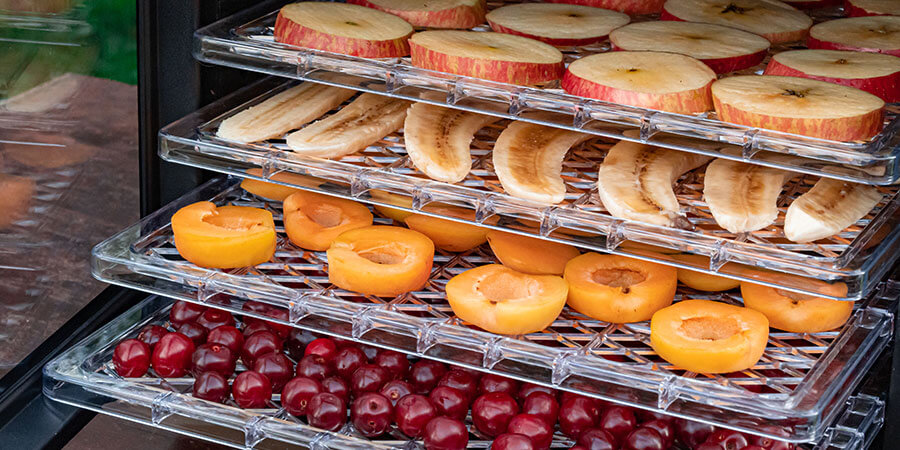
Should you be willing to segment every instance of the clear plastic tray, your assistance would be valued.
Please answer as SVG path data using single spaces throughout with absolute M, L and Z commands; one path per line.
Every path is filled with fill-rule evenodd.
M 717 226 L 702 197 L 702 169 L 681 177 L 675 190 L 694 231 L 613 218 L 601 207 L 596 191 L 596 169 L 613 140 L 598 137 L 574 149 L 564 163 L 563 176 L 568 189 L 564 203 L 549 207 L 506 195 L 492 169 L 490 148 L 505 124 L 499 123 L 481 130 L 472 145 L 475 162 L 467 179 L 452 185 L 432 180 L 413 167 L 403 147 L 402 133 L 394 133 L 361 152 L 334 160 L 293 155 L 280 138 L 254 144 L 243 144 L 216 138 L 217 125 L 225 118 L 292 85 L 275 78 L 262 81 L 202 109 L 161 130 L 160 154 L 166 160 L 246 177 L 266 179 L 283 170 L 318 177 L 293 186 L 455 220 L 460 219 L 421 209 L 433 202 L 453 204 L 474 210 L 476 221 L 483 226 L 568 243 L 603 252 L 610 252 L 836 299 L 853 300 L 863 298 L 882 277 L 900 254 L 895 250 L 900 239 L 900 204 L 897 186 L 882 187 L 883 201 L 859 222 L 835 236 L 809 244 L 796 244 L 785 239 L 782 230 L 785 210 L 792 200 L 810 188 L 818 178 L 808 175 L 795 178 L 785 189 L 779 202 L 782 212 L 774 225 L 752 233 L 733 234 Z M 687 252 L 706 256 L 710 259 L 700 265 L 671 257 L 670 253 Z M 262 167 L 262 176 L 247 175 L 246 168 Z
M 449 278 L 469 268 L 495 261 L 486 246 L 461 254 L 437 253 L 431 279 L 425 289 L 392 298 L 364 296 L 329 285 L 324 253 L 303 252 L 281 237 L 273 260 L 257 266 L 227 271 L 202 269 L 181 259 L 173 245 L 169 219 L 180 207 L 201 200 L 267 208 L 274 213 L 277 229 L 282 232 L 280 204 L 263 201 L 236 187 L 236 180 L 213 180 L 95 247 L 92 261 L 94 275 L 100 280 L 243 314 L 242 307 L 247 301 L 260 301 L 288 310 L 289 325 L 566 390 L 752 433 L 800 442 L 818 440 L 838 412 L 836 405 L 842 404 L 891 338 L 893 316 L 881 303 L 900 295 L 900 284 L 883 283 L 872 300 L 858 302 L 853 316 L 840 331 L 801 335 L 772 330 L 766 353 L 754 368 L 724 376 L 679 371 L 655 355 L 649 344 L 649 323 L 615 325 L 590 319 L 567 308 L 547 330 L 523 336 L 502 336 L 484 332 L 454 317 L 442 290 Z M 676 300 L 686 297 L 715 299 L 739 304 L 740 298 L 736 293 L 712 294 L 680 289 Z
M 890 107 L 884 131 L 868 142 L 838 142 L 725 123 L 714 119 L 713 113 L 696 116 L 675 114 L 587 99 L 567 94 L 555 84 L 538 88 L 499 83 L 422 69 L 411 65 L 408 58 L 375 60 L 295 47 L 274 42 L 272 31 L 277 11 L 272 12 L 270 5 L 245 11 L 198 30 L 195 34 L 195 57 L 205 62 L 280 76 L 307 80 L 494 115 L 591 133 L 606 137 L 644 142 L 675 149 L 869 184 L 889 184 L 900 178 L 900 122 L 896 105 Z M 607 44 L 566 49 L 567 62 L 580 55 L 609 50 Z M 521 113 L 536 110 L 561 113 L 559 120 L 543 120 L 521 117 Z M 697 138 L 696 142 L 671 139 L 672 135 Z M 493 2 L 494 8 L 503 2 Z

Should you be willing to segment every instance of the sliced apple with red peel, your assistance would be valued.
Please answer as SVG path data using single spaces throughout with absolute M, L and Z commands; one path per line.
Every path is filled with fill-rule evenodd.
M 369 7 L 395 15 L 405 20 L 412 25 L 418 27 L 468 29 L 484 23 L 486 8 L 484 0 L 348 0 L 348 3 Z
M 811 79 L 763 75 L 726 77 L 712 84 L 712 96 L 719 119 L 726 122 L 831 140 L 844 141 L 867 140 L 882 130 L 885 104 L 880 98 L 859 89 Z
M 563 54 L 553 46 L 528 38 L 503 33 L 448 30 L 434 30 L 415 33 L 409 40 L 411 51 L 411 61 L 413 65 L 421 68 L 507 83 L 526 85 L 535 85 L 559 79 L 563 71 Z
M 825 22 L 813 26 L 810 30 L 807 46 L 812 49 L 843 50 L 891 54 L 895 56 L 900 56 L 900 16 L 870 16 L 839 19 Z
M 776 0 L 668 0 L 665 4 L 660 19 L 717 24 L 748 31 L 762 36 L 774 44 L 803 40 L 813 23 L 809 16 L 787 4 Z
M 486 17 L 493 31 L 528 37 L 556 46 L 578 46 L 591 44 L 604 40 L 609 32 L 628 23 L 630 19 L 628 15 L 610 10 L 578 5 L 543 3 L 520 3 L 501 7 L 488 13 Z
M 616 29 L 609 34 L 610 41 L 614 49 L 632 51 L 657 51 L 683 54 L 698 59 L 707 65 L 717 73 L 727 73 L 752 67 L 762 62 L 770 45 L 768 40 L 756 34 L 720 25 L 674 21 L 651 21 L 630 24 Z
M 766 67 L 765 74 L 809 78 L 854 87 L 875 95 L 889 103 L 900 101 L 900 57 L 885 54 L 831 50 L 795 50 L 776 54 Z
M 409 55 L 408 37 L 414 32 L 412 26 L 401 18 L 390 14 L 361 6 L 334 2 L 299 2 L 284 6 L 279 12 L 274 29 L 274 35 L 277 42 L 308 48 L 368 58 L 386 58 Z
M 845 12 L 849 17 L 874 16 L 885 15 L 900 16 L 900 3 L 896 0 L 845 0 L 844 6 Z
M 550 3 L 562 3 L 589 6 L 617 11 L 634 16 L 635 15 L 640 15 L 655 14 L 661 12 L 665 0 L 549 0 Z
M 562 80 L 562 89 L 571 94 L 627 105 L 684 114 L 700 113 L 712 109 L 710 86 L 716 78 L 715 72 L 698 60 L 687 56 L 673 53 L 620 51 L 596 54 L 579 59 L 570 64 Z

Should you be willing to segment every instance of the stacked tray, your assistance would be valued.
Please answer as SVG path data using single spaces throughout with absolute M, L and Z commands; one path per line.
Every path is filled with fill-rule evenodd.
M 277 230 L 282 233 L 280 204 L 259 199 L 237 187 L 235 179 L 212 181 L 94 248 L 93 274 L 104 281 L 269 320 L 274 319 L 241 309 L 250 301 L 263 302 L 286 310 L 284 316 L 276 321 L 309 330 L 583 394 L 641 408 L 659 410 L 672 415 L 795 442 L 811 442 L 820 438 L 844 401 L 891 338 L 893 316 L 886 308 L 885 299 L 896 299 L 900 286 L 892 282 L 882 283 L 873 297 L 859 303 L 847 324 L 840 331 L 806 334 L 771 331 L 765 355 L 755 367 L 729 376 L 691 373 L 677 370 L 654 354 L 649 345 L 648 323 L 617 325 L 597 321 L 566 309 L 556 321 L 544 331 L 523 336 L 500 336 L 482 331 L 454 317 L 441 289 L 449 278 L 473 266 L 494 262 L 492 254 L 484 247 L 459 254 L 437 253 L 431 278 L 425 289 L 393 298 L 364 296 L 329 285 L 325 254 L 302 251 L 280 236 L 274 260 L 252 267 L 227 271 L 204 269 L 183 260 L 174 248 L 169 220 L 178 208 L 199 201 L 266 208 L 274 214 Z M 740 305 L 741 298 L 734 293 L 712 294 L 681 288 L 675 298 L 707 298 Z

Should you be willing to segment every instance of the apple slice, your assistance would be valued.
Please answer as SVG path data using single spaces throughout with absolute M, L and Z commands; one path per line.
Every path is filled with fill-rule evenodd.
M 882 130 L 885 104 L 880 98 L 859 89 L 811 79 L 763 75 L 726 77 L 712 84 L 712 94 L 718 118 L 726 122 L 831 140 L 846 141 L 867 140 Z
M 831 50 L 795 50 L 776 54 L 766 67 L 765 75 L 791 76 L 814 79 L 854 87 L 878 96 L 888 103 L 900 101 L 900 57 L 885 54 Z
M 591 44 L 604 40 L 609 32 L 628 23 L 630 19 L 628 15 L 604 9 L 585 6 L 547 3 L 520 3 L 498 8 L 487 14 L 487 19 L 493 31 L 528 37 L 556 46 L 578 46 Z
M 717 73 L 726 73 L 755 66 L 763 61 L 770 45 L 768 40 L 758 35 L 733 28 L 718 25 L 688 22 L 664 21 L 654 22 L 650 21 L 631 24 L 614 30 L 610 35 L 610 42 L 615 50 L 640 51 L 658 51 L 683 54 L 700 60 Z
M 803 40 L 813 23 L 809 16 L 787 4 L 776 0 L 668 0 L 665 4 L 660 19 L 717 24 L 748 31 L 762 36 L 774 44 Z
M 559 79 L 563 71 L 563 54 L 553 46 L 528 38 L 502 33 L 447 30 L 435 30 L 416 33 L 409 40 L 411 51 L 411 61 L 413 65 L 421 68 L 507 83 L 527 85 L 534 85 Z
M 841 4 L 841 0 L 781 0 L 789 5 L 798 9 L 808 10 L 809 9 L 819 9 L 834 6 Z
M 895 16 L 900 16 L 900 3 L 896 0 L 845 0 L 844 7 L 846 14 L 851 17 L 890 15 Z
M 571 94 L 627 105 L 684 114 L 700 113 L 712 109 L 710 85 L 716 78 L 715 72 L 698 60 L 684 55 L 651 51 L 641 52 L 620 51 L 592 55 L 576 60 L 569 65 L 562 81 L 563 90 Z
M 890 54 L 896 56 L 900 56 L 900 17 L 894 16 L 870 16 L 839 19 L 825 22 L 816 25 L 811 28 L 807 46 L 812 49 L 844 50 Z
M 332 2 L 299 2 L 282 7 L 276 19 L 274 35 L 277 42 L 308 48 L 369 58 L 385 58 L 409 55 L 407 40 L 413 29 L 411 25 L 397 16 L 361 6 Z
M 405 20 L 415 27 L 468 29 L 484 23 L 486 8 L 484 0 L 347 0 L 348 3 L 369 7 L 395 15 Z
M 634 16 L 660 13 L 666 0 L 549 0 L 550 3 L 562 3 L 589 6 L 617 11 Z

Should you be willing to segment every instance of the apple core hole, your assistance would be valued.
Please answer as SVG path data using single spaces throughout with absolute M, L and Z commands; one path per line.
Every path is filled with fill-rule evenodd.
M 318 204 L 308 205 L 302 209 L 303 213 L 311 220 L 322 227 L 329 228 L 337 226 L 343 222 L 342 211 L 340 208 L 333 205 L 325 204 Z
M 536 281 L 527 279 L 510 273 L 501 272 L 489 275 L 482 279 L 476 288 L 479 292 L 493 304 L 505 301 L 529 297 L 535 294 L 538 290 Z
M 680 333 L 693 339 L 714 341 L 726 339 L 740 332 L 740 327 L 738 323 L 734 318 L 724 317 L 700 316 L 683 320 L 679 328 Z
M 620 287 L 627 288 L 633 285 L 641 283 L 647 279 L 646 275 L 636 270 L 617 268 L 612 268 L 608 269 L 599 269 L 594 271 L 591 275 L 591 280 L 596 283 L 606 285 L 612 287 Z

